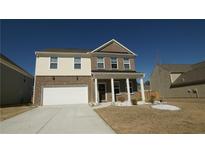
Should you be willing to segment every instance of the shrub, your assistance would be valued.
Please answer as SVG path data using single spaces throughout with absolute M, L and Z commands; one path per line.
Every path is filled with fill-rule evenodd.
M 138 91 L 138 93 L 136 93 L 135 97 L 136 101 L 140 101 L 141 99 L 141 95 Z
M 125 98 L 121 96 L 119 98 L 118 96 L 118 101 L 123 102 L 125 101 Z
M 149 102 L 150 101 L 151 103 L 155 103 L 154 102 L 156 98 L 156 96 L 155 95 L 151 95 L 150 98 Z
M 132 99 L 131 101 L 132 105 L 137 105 L 137 100 L 136 99 Z

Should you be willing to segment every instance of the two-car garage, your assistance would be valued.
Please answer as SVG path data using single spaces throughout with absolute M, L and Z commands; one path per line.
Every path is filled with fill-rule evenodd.
M 73 104 L 84 104 L 88 103 L 88 86 L 86 85 L 77 85 L 73 86 L 73 85 L 71 86 L 61 86 L 47 87 L 43 87 L 42 95 L 43 99 L 43 105 L 56 105 Z

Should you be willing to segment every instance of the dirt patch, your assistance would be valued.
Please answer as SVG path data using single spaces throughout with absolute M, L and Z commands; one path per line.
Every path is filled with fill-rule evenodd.
M 36 107 L 34 106 L 18 106 L 14 107 L 6 107 L 0 108 L 0 121 L 2 121 L 6 119 L 10 118 L 22 113 L 30 110 Z
M 153 133 L 161 133 L 159 134 L 169 133 L 173 134 L 180 133 L 205 133 L 205 103 L 167 103 L 177 106 L 182 109 L 178 111 L 167 111 L 152 109 L 150 105 L 142 105 L 127 107 L 120 107 L 112 106 L 95 110 L 117 133 L 146 133 L 144 134 Z

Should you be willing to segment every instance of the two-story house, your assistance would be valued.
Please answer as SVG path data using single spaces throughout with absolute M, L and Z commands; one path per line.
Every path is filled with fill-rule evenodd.
M 143 80 L 144 74 L 136 72 L 135 68 L 136 58 L 136 54 L 115 40 L 113 39 L 93 50 L 77 49 L 49 49 L 42 51 L 36 51 L 36 63 L 34 93 L 34 103 L 38 105 L 51 105 L 85 103 L 90 103 L 113 102 L 117 101 L 120 97 L 129 102 L 130 102 L 132 98 L 137 90 L 137 86 L 136 79 L 140 79 L 141 87 L 142 100 L 144 100 L 144 93 Z

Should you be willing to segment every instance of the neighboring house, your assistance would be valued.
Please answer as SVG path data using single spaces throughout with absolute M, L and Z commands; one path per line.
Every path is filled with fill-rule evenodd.
M 34 103 L 38 105 L 72 104 L 79 103 L 88 103 L 111 102 L 119 101 L 122 96 L 125 100 L 130 102 L 132 98 L 137 90 L 137 86 L 136 79 L 140 79 L 142 88 L 143 89 L 143 81 L 144 73 L 137 73 L 135 69 L 135 60 L 136 54 L 128 49 L 118 42 L 113 39 L 112 40 L 93 50 L 81 49 L 49 49 L 42 51 L 37 51 L 36 54 L 35 86 L 34 97 Z M 142 91 L 142 98 L 144 101 L 144 89 Z
M 20 67 L 5 56 L 4 55 L 0 53 L 0 104 L 1 106 L 8 105 L 14 105 L 24 103 L 30 103 L 33 91 L 33 76 Z
M 157 91 L 159 92 L 161 97 L 164 98 L 205 98 L 205 61 L 195 64 L 166 64 L 156 65 L 151 76 L 151 90 Z

